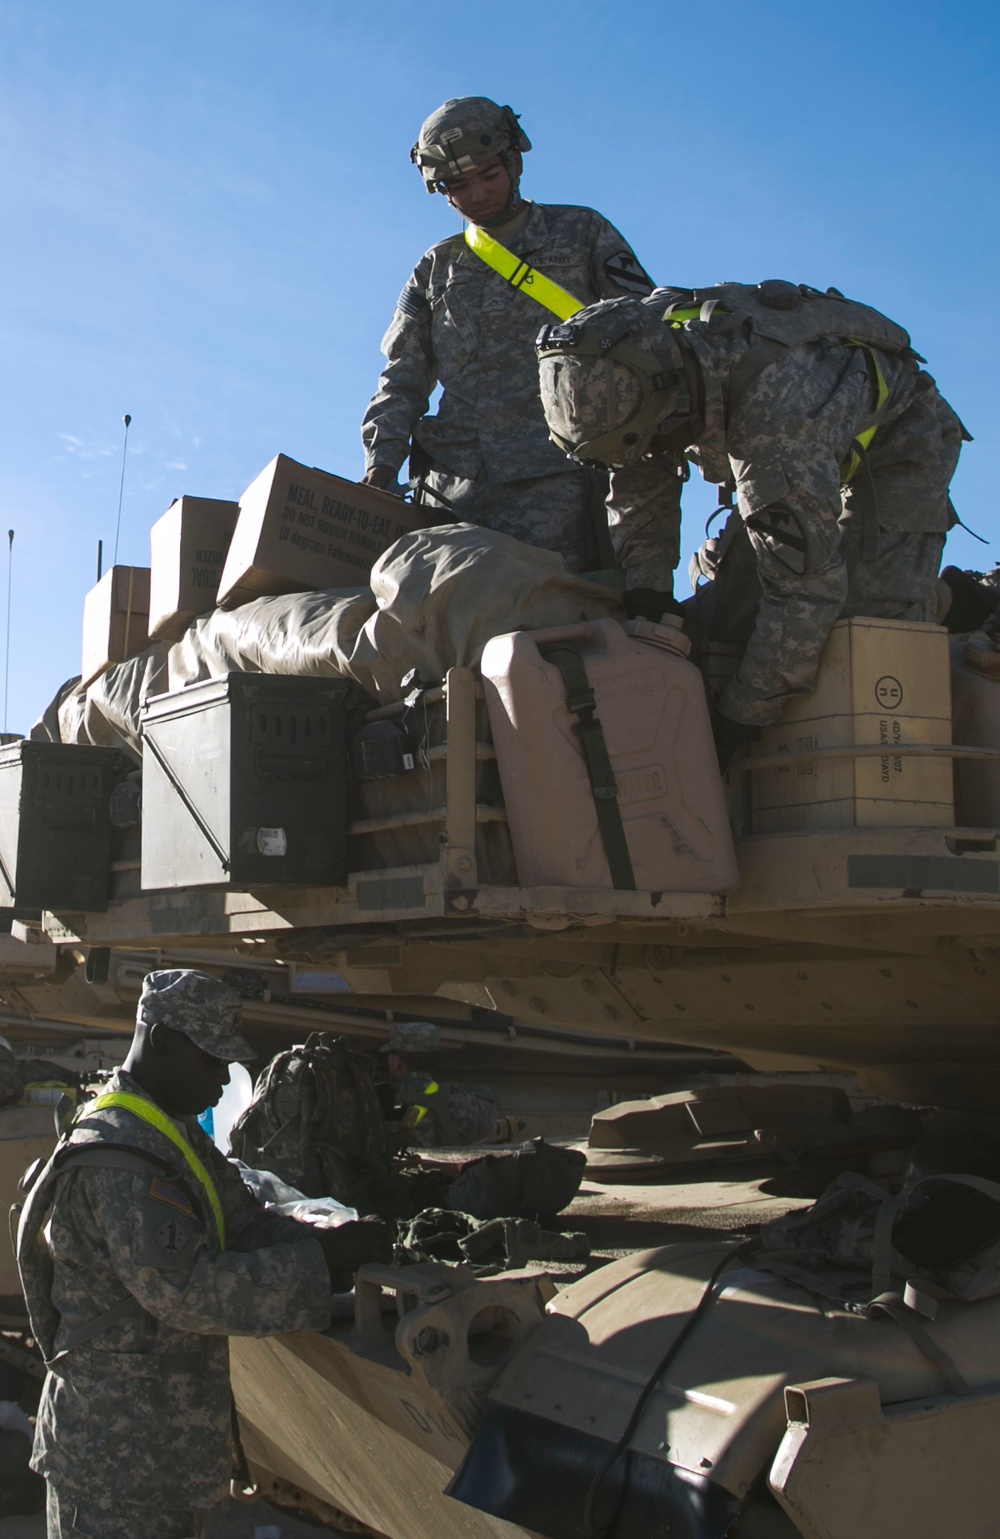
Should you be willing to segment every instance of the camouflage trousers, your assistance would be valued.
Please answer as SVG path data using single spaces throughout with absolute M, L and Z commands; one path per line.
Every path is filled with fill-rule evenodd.
M 608 479 L 603 473 L 581 468 L 563 473 L 506 482 L 464 479 L 433 464 L 413 482 L 415 497 L 431 511 L 441 510 L 443 517 L 487 527 L 527 543 L 559 552 L 573 572 L 610 568 L 615 566 L 604 507 Z
M 88 1539 L 202 1539 L 203 1529 L 202 1515 L 193 1511 L 164 1511 L 158 1508 L 121 1504 L 106 1504 L 78 1498 L 73 1492 L 57 1489 L 49 1484 L 46 1505 L 47 1539 L 77 1539 L 80 1535 Z
M 724 691 L 720 703 L 722 711 L 733 719 L 762 726 L 775 721 L 787 700 L 815 689 L 821 651 L 832 626 L 839 617 L 862 616 L 928 623 L 934 621 L 933 592 L 945 539 L 944 533 L 895 533 L 881 532 L 878 562 L 860 562 L 849 570 L 841 560 L 833 560 L 793 584 L 766 586 L 767 566 L 758 558 L 758 572 L 764 590 L 747 650 L 734 679 Z
M 824 476 L 822 462 L 814 467 L 812 482 L 796 489 L 796 523 L 805 547 L 804 571 L 790 568 L 784 546 L 768 532 L 768 515 L 783 515 L 781 503 L 744 522 L 754 552 L 760 599 L 755 626 L 739 669 L 720 699 L 724 715 L 760 727 L 775 721 L 787 699 L 814 690 L 822 649 L 833 623 L 840 617 L 862 616 L 920 622 L 934 621 L 933 591 L 947 531 L 954 518 L 947 490 L 960 453 L 962 424 L 932 385 L 919 389 L 903 416 L 876 436 L 865 463 L 848 486 L 837 487 L 832 461 Z

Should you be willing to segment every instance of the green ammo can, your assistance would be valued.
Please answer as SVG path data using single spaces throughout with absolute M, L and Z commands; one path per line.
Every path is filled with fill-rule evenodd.
M 113 748 L 24 740 L 0 748 L 0 909 L 100 912 L 108 909 L 111 851 L 110 796 L 122 766 L 121 755 Z
M 141 881 L 144 891 L 205 886 L 243 889 L 264 886 L 341 886 L 346 882 L 347 778 L 345 707 L 348 685 L 336 679 L 233 673 L 147 700 L 142 710 L 143 764 Z

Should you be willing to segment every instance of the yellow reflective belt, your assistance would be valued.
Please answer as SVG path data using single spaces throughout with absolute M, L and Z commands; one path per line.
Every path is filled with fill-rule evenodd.
M 521 260 L 476 224 L 468 224 L 465 231 L 465 240 L 470 249 L 504 280 L 527 295 L 562 320 L 567 320 L 583 308 L 584 304 L 559 285 Z
M 698 319 L 700 315 L 701 306 L 693 306 L 665 312 L 663 317 L 674 329 L 678 329 L 689 320 Z
M 855 435 L 853 442 L 863 450 L 867 450 L 873 440 L 879 424 L 878 420 L 889 397 L 890 392 L 880 367 L 877 356 L 871 346 L 852 338 L 845 338 L 846 343 L 863 349 L 874 372 L 876 383 L 876 402 L 874 415 L 875 419 L 870 427 Z M 843 485 L 851 481 L 861 462 L 860 455 L 853 449 L 839 467 Z
M 223 1210 L 215 1185 L 206 1167 L 192 1148 L 167 1117 L 148 1099 L 123 1092 L 114 1092 L 102 1095 L 85 1104 L 81 1111 L 81 1117 L 85 1117 L 92 1111 L 113 1107 L 121 1107 L 152 1126 L 178 1148 L 195 1178 L 203 1188 L 215 1221 L 220 1248 L 225 1249 L 225 1231 Z
M 425 1106 L 421 1106 L 416 1109 L 417 1113 L 414 1122 L 414 1126 L 418 1125 L 421 1120 L 427 1115 L 429 1108 Z M 440 1085 L 436 1082 L 431 1080 L 424 1089 L 423 1094 L 426 1095 L 435 1093 L 440 1090 Z

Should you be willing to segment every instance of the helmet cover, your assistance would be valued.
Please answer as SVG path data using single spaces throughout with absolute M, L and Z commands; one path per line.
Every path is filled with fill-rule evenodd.
M 610 467 L 636 463 L 645 453 L 659 425 L 668 417 L 682 417 L 691 409 L 679 343 L 662 318 L 663 297 L 645 299 L 626 298 L 603 301 L 583 309 L 562 325 L 545 327 L 538 339 L 540 394 L 552 441 L 574 458 Z
M 518 115 L 508 106 L 501 106 L 485 97 L 467 97 L 448 100 L 426 119 L 410 152 L 410 160 L 418 166 L 429 193 L 444 189 L 442 184 L 471 170 L 496 156 L 531 150 L 531 142 L 520 127 Z

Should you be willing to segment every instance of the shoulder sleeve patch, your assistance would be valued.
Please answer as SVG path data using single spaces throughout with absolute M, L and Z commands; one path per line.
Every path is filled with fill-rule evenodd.
M 428 306 L 428 301 L 425 295 L 412 283 L 407 283 L 400 294 L 396 307 L 397 311 L 411 318 L 417 318 Z
M 654 289 L 653 283 L 632 252 L 627 249 L 623 249 L 608 258 L 604 265 L 607 278 L 623 291 L 643 296 L 649 295 Z
M 154 1176 L 150 1181 L 149 1196 L 156 1201 L 192 1217 L 196 1215 L 189 1197 L 181 1189 L 165 1179 Z

